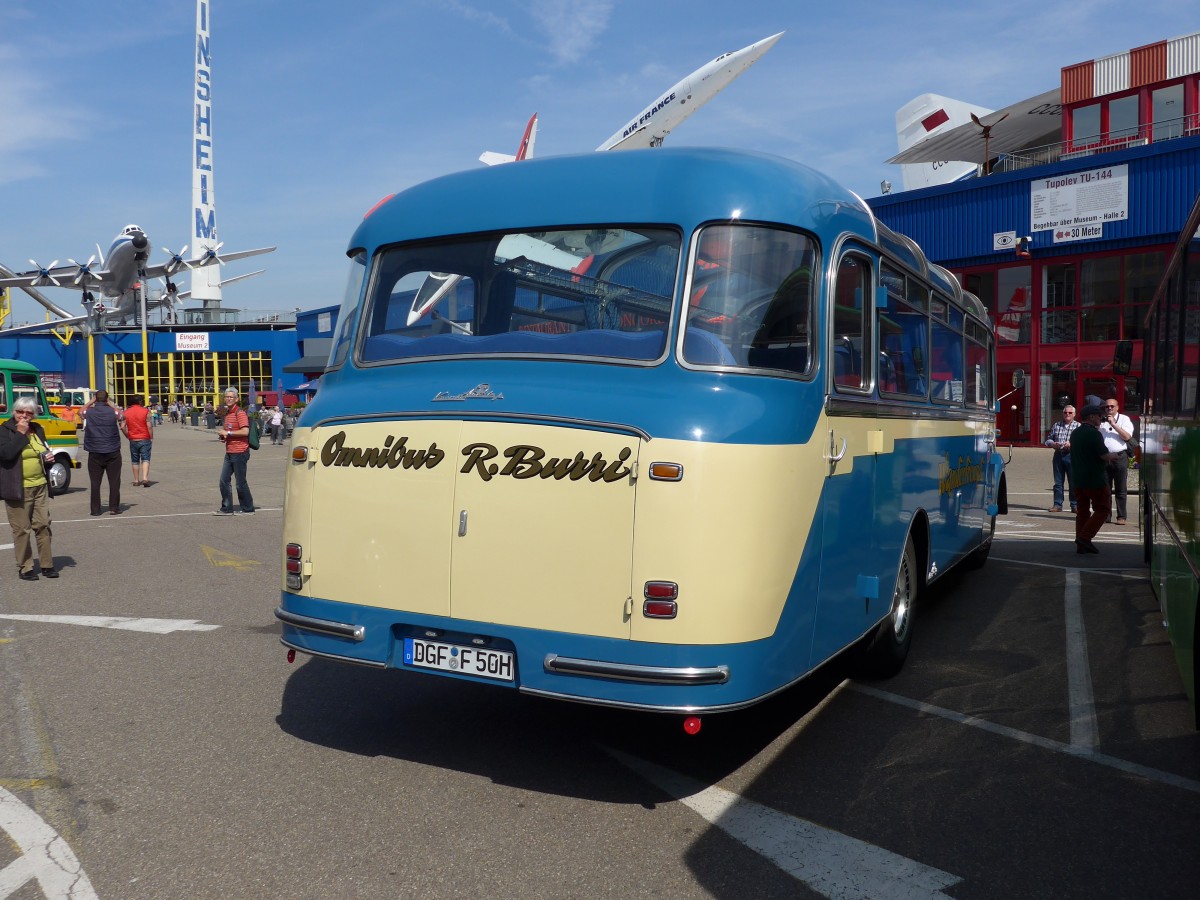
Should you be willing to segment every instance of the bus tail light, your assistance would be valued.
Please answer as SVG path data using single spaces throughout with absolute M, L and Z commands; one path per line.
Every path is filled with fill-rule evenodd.
M 301 545 L 294 543 L 290 543 L 285 546 L 285 559 L 286 587 L 290 590 L 299 590 L 302 586 L 302 575 L 303 565 L 302 560 L 303 550 Z
M 677 602 L 678 592 L 678 586 L 675 582 L 657 581 L 645 582 L 644 592 L 643 615 L 648 618 L 671 619 L 676 617 L 678 610 Z

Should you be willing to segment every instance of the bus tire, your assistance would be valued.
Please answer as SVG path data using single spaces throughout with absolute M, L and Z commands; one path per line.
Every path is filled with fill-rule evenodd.
M 48 492 L 52 497 L 66 492 L 70 486 L 71 476 L 71 467 L 69 458 L 60 455 L 47 469 Z
M 858 669 L 863 676 L 874 678 L 888 678 L 899 672 L 905 662 L 912 640 L 914 606 L 917 598 L 919 582 L 916 553 L 911 536 L 906 539 L 906 544 L 898 571 L 890 611 L 868 639 L 859 659 Z
M 991 516 L 990 521 L 986 535 L 980 545 L 967 556 L 967 568 L 972 569 L 977 569 L 983 567 L 989 556 L 995 532 L 996 520 L 996 516 Z

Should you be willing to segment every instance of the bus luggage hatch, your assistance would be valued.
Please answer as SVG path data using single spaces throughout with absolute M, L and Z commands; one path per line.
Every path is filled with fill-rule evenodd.
M 457 527 L 451 553 L 451 615 L 461 619 L 608 637 L 629 637 L 626 601 L 630 597 L 634 515 L 634 472 L 640 441 L 635 436 L 561 427 L 471 421 L 463 422 L 453 508 Z

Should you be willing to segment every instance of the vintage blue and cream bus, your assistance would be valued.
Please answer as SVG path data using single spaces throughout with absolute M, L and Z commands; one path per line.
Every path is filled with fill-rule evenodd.
M 764 155 L 714 150 L 648 150 L 542 159 L 445 176 L 390 197 L 369 212 L 350 242 L 351 273 L 323 386 L 293 435 L 283 528 L 282 642 L 294 651 L 355 663 L 489 682 L 545 697 L 689 714 L 744 708 L 791 685 L 849 647 L 876 674 L 896 672 L 910 647 L 913 605 L 928 585 L 957 565 L 983 563 L 1006 498 L 1003 463 L 996 449 L 993 340 L 984 307 L 908 239 L 879 223 L 859 197 L 803 165 Z

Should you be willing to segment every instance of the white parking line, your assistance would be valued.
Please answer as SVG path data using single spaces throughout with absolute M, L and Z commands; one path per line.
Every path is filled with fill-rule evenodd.
M 1172 773 L 1162 771 L 1107 755 L 994 723 L 982 719 L 888 692 L 864 684 L 852 683 L 848 686 L 856 692 L 932 715 L 1055 752 L 1088 760 L 1123 772 L 1196 793 L 1200 793 L 1200 782 Z
M 1070 726 L 1070 738 L 1072 746 L 1091 751 L 1099 743 L 1088 657 L 1086 635 L 1081 606 L 1080 573 L 1077 569 L 1069 569 L 1065 574 L 1065 589 L 1064 594 L 1066 637 L 1066 653 Z
M 12 794 L 0 786 L 0 830 L 6 833 L 22 855 L 0 870 L 0 898 L 9 898 L 27 884 L 35 880 L 48 900 L 99 900 L 80 863 L 65 840 L 39 817 Z
M 815 891 L 829 898 L 913 898 L 948 897 L 941 890 L 961 882 L 961 878 L 925 865 L 876 846 L 780 812 L 716 786 L 708 786 L 684 775 L 615 750 L 607 749 L 615 758 L 740 842 L 748 846 Z
M 58 624 L 68 624 L 161 634 L 167 634 L 177 631 L 210 631 L 218 629 L 220 625 L 211 625 L 200 623 L 196 620 L 161 619 L 137 617 L 92 616 L 74 615 L 6 614 L 0 614 L 0 619 Z

